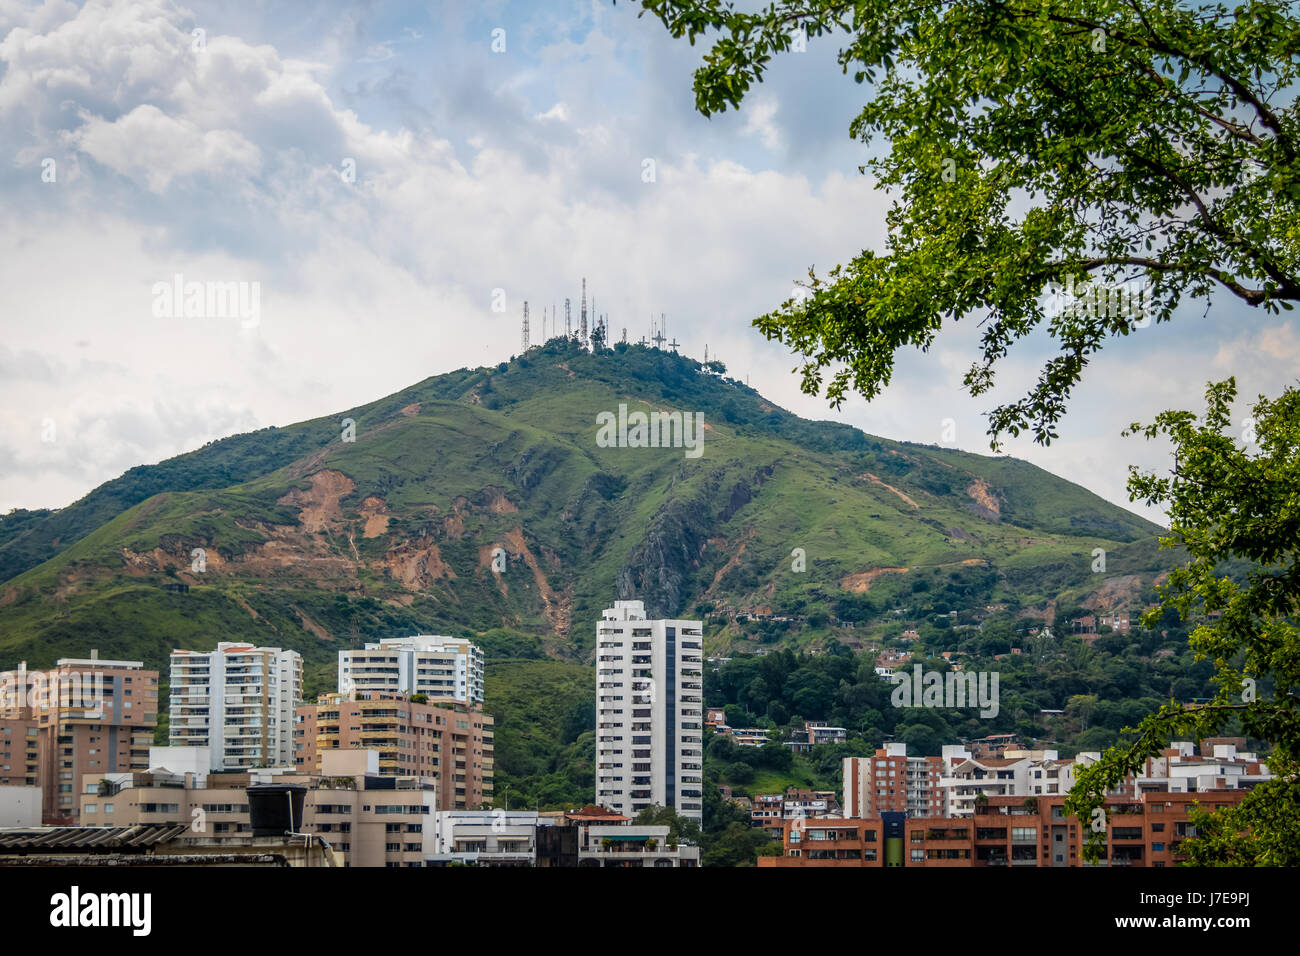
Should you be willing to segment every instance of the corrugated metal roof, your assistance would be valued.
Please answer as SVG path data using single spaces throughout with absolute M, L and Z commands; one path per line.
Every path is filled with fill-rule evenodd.
M 48 852 L 118 851 L 149 848 L 172 840 L 187 831 L 188 826 L 184 824 L 140 824 L 126 827 L 52 827 L 0 830 L 0 853 L 36 850 Z

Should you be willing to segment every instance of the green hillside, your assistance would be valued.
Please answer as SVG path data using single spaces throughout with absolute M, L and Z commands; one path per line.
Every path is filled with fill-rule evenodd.
M 895 611 L 940 613 L 996 604 L 1041 611 L 1063 596 L 1073 606 L 1089 606 L 1090 596 L 1139 603 L 1169 559 L 1154 549 L 1155 525 L 1024 462 L 873 438 L 847 426 L 801 420 L 686 357 L 633 345 L 593 354 L 557 338 L 505 364 L 436 376 L 372 404 L 321 419 L 229 438 L 158 465 L 138 467 L 59 512 L 18 512 L 0 522 L 0 568 L 13 573 L 0 584 L 0 664 L 41 663 L 88 649 L 162 665 L 172 647 L 207 648 L 220 639 L 243 639 L 300 649 L 307 661 L 309 692 L 331 687 L 337 649 L 382 637 L 421 631 L 474 636 L 496 657 L 588 660 L 596 617 L 615 597 L 642 597 L 653 614 L 706 616 L 710 651 L 745 650 L 765 640 L 793 646 L 835 637 L 855 645 L 899 619 Z M 705 422 L 703 453 L 694 459 L 681 448 L 597 447 L 597 414 L 629 410 L 699 412 Z M 749 614 L 790 618 L 774 637 L 748 625 Z M 1106 549 L 1109 573 L 1092 573 L 1093 549 Z M 343 419 L 355 420 L 355 441 L 344 440 Z M 494 548 L 506 554 L 504 571 L 494 571 Z M 805 554 L 805 570 L 794 570 L 796 548 Z

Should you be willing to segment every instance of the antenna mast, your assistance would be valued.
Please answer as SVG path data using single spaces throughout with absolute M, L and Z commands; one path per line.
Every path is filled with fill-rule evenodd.
M 523 304 L 523 317 L 521 335 L 521 350 L 526 352 L 529 347 L 529 310 L 527 300 Z
M 666 337 L 663 333 L 663 329 L 664 325 L 663 320 L 664 316 L 661 312 L 660 321 L 660 325 L 658 331 L 652 336 L 652 340 L 656 343 L 656 348 L 661 349 Z
M 570 299 L 566 297 L 565 302 L 565 335 L 566 339 L 572 336 L 571 317 L 571 306 Z
M 581 304 L 580 311 L 580 327 L 579 342 L 585 347 L 588 342 L 588 316 L 587 307 L 586 284 L 585 276 L 582 280 Z

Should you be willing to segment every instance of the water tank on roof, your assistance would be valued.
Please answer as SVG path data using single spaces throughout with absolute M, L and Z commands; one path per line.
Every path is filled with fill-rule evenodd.
M 291 833 L 302 832 L 306 787 L 298 784 L 258 784 L 247 787 L 251 829 L 253 837 L 276 837 Z

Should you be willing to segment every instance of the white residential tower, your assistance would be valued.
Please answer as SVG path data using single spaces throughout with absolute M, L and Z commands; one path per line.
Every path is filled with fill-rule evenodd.
M 212 771 L 238 771 L 264 766 L 294 766 L 295 709 L 302 696 L 302 657 L 297 652 L 234 642 L 220 642 L 210 654 L 176 649 L 170 656 L 170 745 L 210 748 Z
M 673 806 L 682 817 L 700 821 L 702 814 L 703 780 L 702 729 L 702 622 L 685 620 L 646 620 L 643 601 L 616 601 L 614 608 L 605 610 L 597 626 L 597 741 L 596 804 L 631 817 L 652 805 Z
M 377 643 L 367 643 L 364 649 L 339 650 L 338 691 L 344 694 L 375 691 L 408 694 L 425 694 L 431 700 L 450 700 L 469 705 L 482 704 L 484 699 L 484 659 L 481 649 L 468 640 L 436 635 L 418 635 L 404 638 L 386 638 Z

